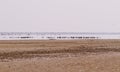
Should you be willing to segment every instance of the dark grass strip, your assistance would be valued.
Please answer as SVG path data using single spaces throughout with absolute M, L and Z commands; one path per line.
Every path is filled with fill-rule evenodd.
M 54 54 L 54 55 L 57 54 L 68 54 L 69 53 L 74 54 L 78 53 L 85 54 L 90 53 L 88 54 L 92 53 L 90 54 L 95 53 L 101 53 L 105 52 L 103 53 L 110 52 L 120 52 L 120 48 L 90 48 L 82 47 L 84 48 L 78 47 L 76 48 L 63 49 L 59 50 L 43 50 L 39 49 L 41 50 L 31 51 L 25 51 L 21 52 L 19 51 L 4 53 L 0 53 L 0 59 L 16 59 L 21 58 L 19 59 L 23 58 L 27 58 L 38 57 L 48 57 Z

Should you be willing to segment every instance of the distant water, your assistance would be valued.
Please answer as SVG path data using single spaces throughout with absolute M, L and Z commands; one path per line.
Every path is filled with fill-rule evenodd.
M 116 33 L 110 32 L 112 33 L 108 32 L 110 33 L 106 32 L 0 32 L 0 40 L 13 40 L 20 39 L 20 40 L 24 39 L 22 40 L 27 39 L 44 39 L 42 40 L 47 39 L 59 39 L 57 40 L 64 39 L 120 39 L 120 33 Z

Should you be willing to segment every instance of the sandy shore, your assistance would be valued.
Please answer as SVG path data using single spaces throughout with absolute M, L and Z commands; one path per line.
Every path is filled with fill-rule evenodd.
M 120 72 L 120 40 L 25 40 L 21 40 L 15 41 L 17 40 L 13 40 L 11 41 L 0 41 L 0 72 Z

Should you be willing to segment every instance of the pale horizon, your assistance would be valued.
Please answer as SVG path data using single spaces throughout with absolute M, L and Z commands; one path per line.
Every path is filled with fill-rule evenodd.
M 1 0 L 0 3 L 0 32 L 120 32 L 120 1 L 118 0 Z

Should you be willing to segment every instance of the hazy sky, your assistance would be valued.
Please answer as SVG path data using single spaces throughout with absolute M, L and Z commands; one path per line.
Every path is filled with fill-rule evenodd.
M 120 0 L 0 0 L 0 32 L 40 32 L 120 32 Z

